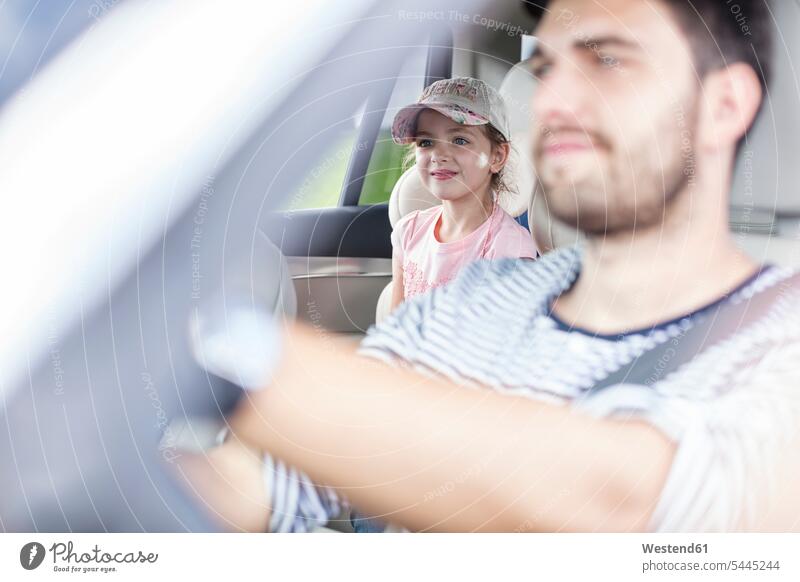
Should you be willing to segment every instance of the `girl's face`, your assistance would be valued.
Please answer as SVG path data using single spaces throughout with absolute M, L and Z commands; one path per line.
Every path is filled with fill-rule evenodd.
M 509 146 L 494 147 L 482 126 L 468 126 L 457 123 L 446 116 L 433 110 L 426 109 L 419 116 L 417 121 L 416 150 L 416 165 L 425 186 L 433 195 L 442 200 L 456 200 L 468 196 L 477 196 L 483 200 L 490 195 L 490 185 L 492 174 L 500 171 L 506 162 Z

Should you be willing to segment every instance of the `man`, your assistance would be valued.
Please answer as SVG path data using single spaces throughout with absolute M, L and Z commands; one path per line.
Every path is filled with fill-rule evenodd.
M 533 264 L 509 261 L 475 263 L 453 284 L 407 304 L 365 338 L 361 354 L 392 364 L 393 369 L 367 358 L 349 357 L 318 342 L 312 333 L 297 328 L 283 335 L 283 357 L 266 388 L 250 393 L 231 422 L 234 436 L 209 461 L 227 483 L 254 483 L 259 472 L 250 449 L 270 451 L 265 482 L 225 497 L 232 507 L 220 509 L 214 500 L 214 480 L 202 492 L 231 527 L 291 530 L 322 522 L 338 510 L 334 489 L 365 513 L 421 530 L 586 531 L 790 529 L 800 516 L 762 522 L 762 515 L 776 516 L 769 496 L 781 458 L 787 458 L 800 412 L 800 300 L 787 291 L 763 319 L 736 331 L 651 387 L 618 384 L 596 393 L 588 389 L 630 361 L 699 325 L 719 303 L 742 303 L 790 277 L 783 269 L 758 265 L 736 248 L 728 231 L 727 200 L 736 153 L 760 109 L 766 86 L 769 33 L 768 11 L 761 0 L 745 3 L 752 34 L 742 35 L 734 15 L 719 0 L 608 0 L 603 3 L 555 0 L 536 31 L 539 40 L 531 71 L 541 80 L 533 102 L 537 134 L 533 155 L 551 213 L 587 234 L 585 247 L 554 252 Z M 294 466 L 333 489 L 314 487 Z M 209 468 L 200 460 L 189 472 Z

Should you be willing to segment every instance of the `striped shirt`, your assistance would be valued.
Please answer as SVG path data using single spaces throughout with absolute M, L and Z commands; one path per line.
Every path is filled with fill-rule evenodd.
M 651 423 L 675 443 L 676 453 L 649 528 L 654 531 L 720 531 L 756 527 L 769 493 L 773 489 L 779 454 L 795 433 L 800 412 L 800 297 L 794 292 L 783 293 L 765 317 L 743 328 L 651 386 L 617 385 L 594 394 L 588 388 L 652 348 L 678 337 L 708 314 L 715 304 L 680 319 L 649 328 L 611 336 L 594 334 L 570 327 L 550 313 L 553 300 L 572 286 L 580 272 L 581 250 L 574 248 L 552 252 L 536 262 L 521 260 L 479 261 L 466 268 L 452 284 L 405 303 L 380 325 L 371 329 L 361 346 L 361 353 L 394 364 L 404 362 L 422 373 L 440 375 L 461 384 L 567 405 L 599 417 L 638 418 Z M 790 271 L 770 266 L 741 286 L 726 301 L 741 302 L 791 276 Z M 305 519 L 291 506 L 279 510 L 294 513 L 301 522 Z

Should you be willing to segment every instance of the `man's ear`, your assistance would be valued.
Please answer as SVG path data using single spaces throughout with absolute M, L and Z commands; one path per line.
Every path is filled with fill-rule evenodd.
M 713 150 L 734 146 L 752 126 L 763 99 L 763 92 L 758 75 L 752 67 L 744 63 L 734 63 L 724 68 L 710 73 L 704 79 L 702 96 L 706 109 L 704 133 L 701 138 L 704 147 Z
M 494 145 L 490 167 L 491 173 L 498 173 L 503 169 L 508 160 L 510 153 L 510 144 L 506 143 Z

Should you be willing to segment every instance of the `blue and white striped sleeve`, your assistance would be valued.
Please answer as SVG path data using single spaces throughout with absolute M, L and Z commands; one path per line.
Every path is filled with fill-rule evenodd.
M 270 495 L 271 516 L 268 530 L 279 533 L 299 533 L 311 531 L 317 527 L 326 525 L 330 520 L 342 514 L 347 504 L 331 488 L 319 486 L 313 483 L 309 477 L 295 468 L 287 465 L 267 454 L 265 455 L 263 471 L 265 483 Z

